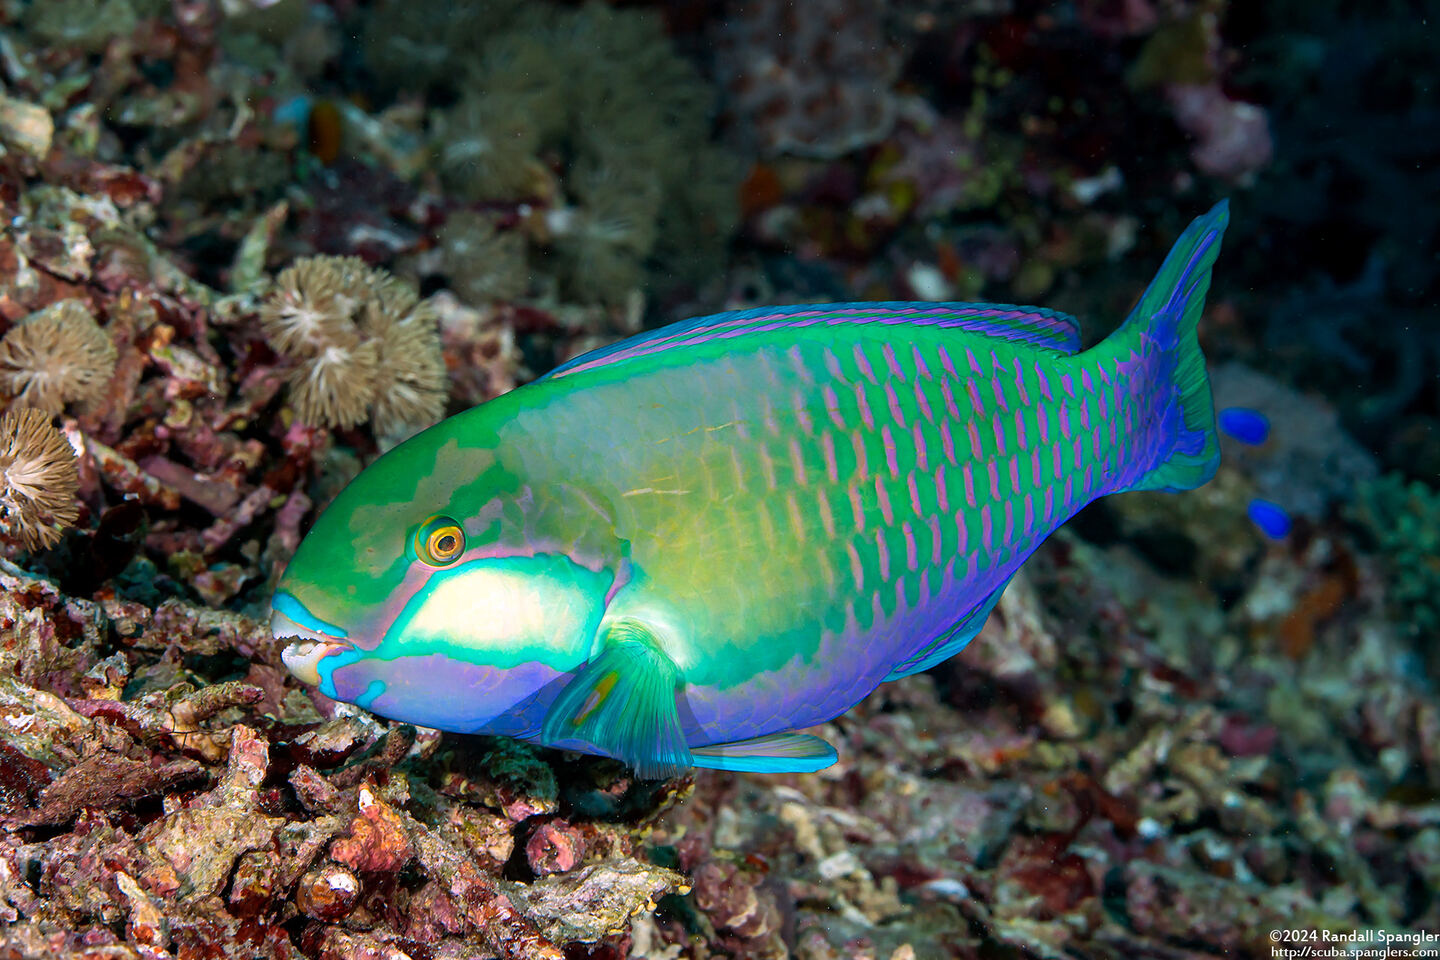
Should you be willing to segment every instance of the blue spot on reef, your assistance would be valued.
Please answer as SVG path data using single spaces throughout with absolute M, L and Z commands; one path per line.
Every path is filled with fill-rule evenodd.
M 1239 442 L 1247 445 L 1256 446 L 1263 444 L 1269 436 L 1270 426 L 1268 418 L 1263 414 L 1253 409 L 1240 407 L 1231 407 L 1220 411 L 1217 418 L 1219 429 Z
M 1291 516 L 1280 506 L 1270 501 L 1257 498 L 1251 501 L 1247 509 L 1248 516 L 1267 537 L 1278 540 L 1288 536 L 1292 527 Z

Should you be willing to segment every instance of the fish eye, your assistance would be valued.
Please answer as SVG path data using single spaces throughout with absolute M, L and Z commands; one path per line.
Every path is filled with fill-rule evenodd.
M 420 559 L 431 566 L 442 566 L 450 564 L 461 556 L 465 548 L 465 538 L 463 530 L 453 519 L 443 516 L 435 516 L 426 521 L 417 529 L 414 540 L 415 553 Z

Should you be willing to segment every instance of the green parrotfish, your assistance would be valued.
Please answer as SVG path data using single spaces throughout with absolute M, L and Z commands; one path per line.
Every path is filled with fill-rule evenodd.
M 948 302 L 808 304 L 720 313 L 664 327 L 581 356 L 528 385 L 446 420 L 377 458 L 321 514 L 283 574 L 273 605 L 273 633 L 292 640 L 283 657 L 295 677 L 386 717 L 449 731 L 503 735 L 622 760 L 649 779 L 692 767 L 761 771 L 814 771 L 837 759 L 828 742 L 797 732 L 843 713 L 882 683 L 922 671 L 958 653 L 978 632 L 1016 570 L 1049 534 L 1095 498 L 1127 490 L 1190 490 L 1211 478 L 1219 462 L 1213 408 L 1196 329 L 1227 218 L 1224 201 L 1188 226 L 1123 326 L 1082 353 L 1076 319 L 1045 308 Z

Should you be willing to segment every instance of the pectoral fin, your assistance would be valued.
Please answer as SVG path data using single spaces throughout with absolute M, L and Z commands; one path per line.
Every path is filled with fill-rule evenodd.
M 693 766 L 713 769 L 744 772 L 816 772 L 838 761 L 838 754 L 832 745 L 818 737 L 794 733 L 769 735 L 738 742 L 691 748 Z
M 683 735 L 675 702 L 681 681 L 680 672 L 643 624 L 627 621 L 610 629 L 600 654 L 586 664 L 557 697 L 546 715 L 541 732 L 542 743 L 561 747 L 578 742 L 629 764 L 642 779 L 659 779 L 676 775 L 692 765 L 692 758 Z

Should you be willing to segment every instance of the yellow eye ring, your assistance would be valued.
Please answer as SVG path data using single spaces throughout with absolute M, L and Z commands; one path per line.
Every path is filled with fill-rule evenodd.
M 456 561 L 465 551 L 465 537 L 463 529 L 451 518 L 443 516 L 435 516 L 423 523 L 416 531 L 414 541 L 415 554 L 424 562 L 432 566 L 444 566 Z

